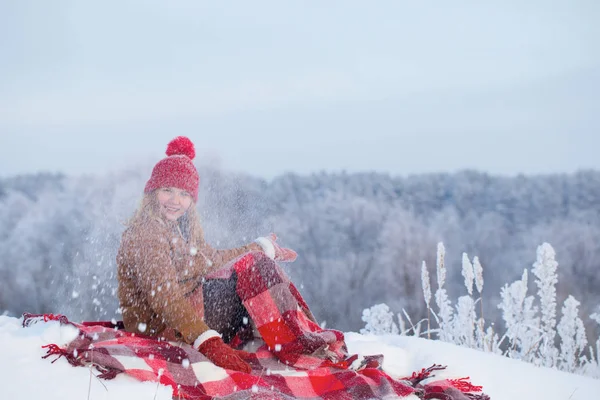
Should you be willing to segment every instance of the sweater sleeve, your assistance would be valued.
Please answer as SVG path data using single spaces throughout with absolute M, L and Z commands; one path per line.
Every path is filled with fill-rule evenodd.
M 254 243 L 231 249 L 216 249 L 209 245 L 208 243 L 204 242 L 200 249 L 205 256 L 209 259 L 212 265 L 209 271 L 211 272 L 217 270 L 230 261 L 246 253 L 253 251 L 262 251 L 262 248 L 258 244 Z
M 197 314 L 192 305 L 184 296 L 184 290 L 178 283 L 176 271 L 170 256 L 170 246 L 166 239 L 157 235 L 145 234 L 140 242 L 145 244 L 135 251 L 136 279 L 138 288 L 143 292 L 147 302 L 156 314 L 160 316 L 167 325 L 181 333 L 185 341 L 191 344 L 201 334 L 209 329 L 207 325 Z
M 262 251 L 262 247 L 256 243 L 251 243 L 240 247 L 229 249 L 216 249 L 214 248 L 206 242 L 203 232 L 201 230 L 199 239 L 198 250 L 199 254 L 197 255 L 204 259 L 202 264 L 204 268 L 202 275 L 205 276 L 219 269 L 230 261 L 246 253 L 253 251 Z

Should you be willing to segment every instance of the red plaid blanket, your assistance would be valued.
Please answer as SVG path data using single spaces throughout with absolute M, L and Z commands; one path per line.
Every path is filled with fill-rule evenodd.
M 24 314 L 24 327 L 40 321 L 56 320 L 79 329 L 79 335 L 63 347 L 53 344 L 47 345 L 48 353 L 45 357 L 53 355 L 64 356 L 73 366 L 94 365 L 100 372 L 99 377 L 109 379 L 120 373 L 125 373 L 142 381 L 158 381 L 173 388 L 174 397 L 203 400 L 216 398 L 235 399 L 259 398 L 272 399 L 372 399 L 395 398 L 464 400 L 469 399 L 489 399 L 486 395 L 480 393 L 481 387 L 472 386 L 466 379 L 436 381 L 422 384 L 436 370 L 445 368 L 436 365 L 400 380 L 394 379 L 380 369 L 382 356 L 359 357 L 347 354 L 343 332 L 322 329 L 306 315 L 307 305 L 283 271 L 260 253 L 248 253 L 229 266 L 238 274 L 236 290 L 263 338 L 246 343 L 245 349 L 254 352 L 250 361 L 252 374 L 222 369 L 214 365 L 194 348 L 184 343 L 162 341 L 124 331 L 121 324 L 97 322 L 72 323 L 63 315 L 40 315 Z
M 282 269 L 262 252 L 251 252 L 236 260 L 231 264 L 237 275 L 236 291 L 265 343 L 278 359 L 289 366 L 305 369 L 336 365 L 345 368 L 355 359 L 349 359 L 342 332 L 329 329 L 323 329 L 315 322 L 310 319 L 304 310 L 308 310 L 308 306 L 295 286 Z

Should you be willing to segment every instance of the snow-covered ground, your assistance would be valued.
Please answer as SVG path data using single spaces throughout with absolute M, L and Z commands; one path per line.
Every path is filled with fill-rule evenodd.
M 404 376 L 435 363 L 449 366 L 446 370 L 436 376 L 455 377 L 470 376 L 474 384 L 481 385 L 492 400 L 508 399 L 587 400 L 600 398 L 600 380 L 593 379 L 545 368 L 540 368 L 526 363 L 441 342 L 395 335 L 379 336 L 365 335 L 349 332 L 346 337 L 350 352 L 362 354 L 385 354 L 384 369 L 393 376 Z M 172 389 L 152 383 L 142 383 L 122 374 L 111 381 L 100 380 L 90 374 L 97 371 L 86 368 L 72 367 L 63 357 L 52 364 L 50 360 L 41 358 L 46 352 L 41 346 L 50 343 L 64 343 L 68 335 L 58 322 L 41 323 L 22 329 L 20 319 L 0 315 L 0 400 L 30 399 L 45 400 L 73 400 L 90 399 L 94 400 L 171 399 Z

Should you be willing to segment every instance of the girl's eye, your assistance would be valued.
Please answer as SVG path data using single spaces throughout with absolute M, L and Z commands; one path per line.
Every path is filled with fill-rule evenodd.
M 185 191 L 181 193 L 181 195 L 187 197 L 191 195 L 187 192 Z
M 169 188 L 164 188 L 163 191 L 167 192 L 171 192 L 171 189 Z

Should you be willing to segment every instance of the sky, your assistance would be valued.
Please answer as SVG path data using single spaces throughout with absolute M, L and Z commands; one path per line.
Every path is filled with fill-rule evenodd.
M 600 167 L 596 149 L 600 146 L 600 3 L 594 0 L 559 1 L 535 0 L 425 2 L 382 0 L 375 4 L 358 1 L 300 2 L 257 1 L 205 2 L 194 0 L 107 0 L 100 2 L 24 0 L 0 2 L 0 177 L 43 171 L 73 174 L 99 174 L 161 159 L 169 139 L 186 134 L 195 142 L 199 161 L 269 179 L 283 173 L 379 171 L 396 175 L 473 169 L 504 175 L 567 172 Z
M 433 364 L 448 365 L 447 369 L 437 374 L 437 378 L 457 378 L 470 376 L 472 383 L 483 386 L 483 390 L 493 400 L 521 399 L 568 400 L 587 400 L 596 398 L 600 389 L 600 380 L 536 366 L 497 355 L 460 347 L 447 343 L 406 336 L 392 335 L 373 336 L 349 332 L 346 336 L 349 353 L 363 355 L 384 354 L 383 370 L 393 377 L 402 377 Z M 117 400 L 146 399 L 167 400 L 172 398 L 172 388 L 151 382 L 140 382 L 130 377 L 121 375 L 112 380 L 101 380 L 90 376 L 91 369 L 83 367 L 72 367 L 64 357 L 51 364 L 51 359 L 41 359 L 46 352 L 41 346 L 51 343 L 64 345 L 72 333 L 55 321 L 38 323 L 27 328 L 22 328 L 20 319 L 0 315 L 0 399 L 74 400 L 87 399 L 99 400 L 104 399 Z

